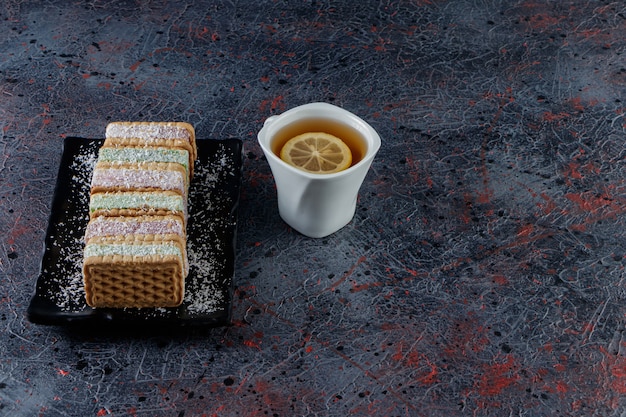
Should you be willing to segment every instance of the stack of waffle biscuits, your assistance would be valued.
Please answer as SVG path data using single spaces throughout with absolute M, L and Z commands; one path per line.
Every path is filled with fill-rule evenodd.
M 179 122 L 114 122 L 107 125 L 105 142 L 99 151 L 91 183 L 89 210 L 90 219 L 85 232 L 85 245 L 83 261 L 83 273 L 87 305 L 96 308 L 115 308 L 174 307 L 181 304 L 184 296 L 184 283 L 189 269 L 186 248 L 187 201 L 189 186 L 197 154 L 194 129 L 190 124 Z

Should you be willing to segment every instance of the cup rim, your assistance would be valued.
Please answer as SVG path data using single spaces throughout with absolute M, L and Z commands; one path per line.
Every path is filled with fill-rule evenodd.
M 257 135 L 257 139 L 267 157 L 275 160 L 294 172 L 314 178 L 335 178 L 348 175 L 353 171 L 366 164 L 370 164 L 372 160 L 380 148 L 381 144 L 380 136 L 372 126 L 360 117 L 353 113 L 343 108 L 329 103 L 321 102 L 312 102 L 294 107 L 280 114 L 271 116 L 266 119 L 261 129 Z M 364 136 L 367 142 L 367 151 L 361 160 L 354 165 L 342 171 L 328 174 L 321 174 L 308 172 L 297 168 L 285 163 L 269 148 L 269 139 L 267 144 L 262 139 L 270 128 L 278 121 L 286 121 L 277 128 L 278 129 L 283 127 L 298 119 L 295 117 L 300 113 L 312 110 L 320 110 L 328 113 L 327 114 L 318 116 L 312 115 L 311 118 L 317 117 L 333 119 L 341 122 L 345 121 L 338 117 L 327 117 L 337 112 L 353 121 L 350 125 L 358 130 L 362 133 L 367 132 Z M 360 129 L 353 125 L 359 125 Z

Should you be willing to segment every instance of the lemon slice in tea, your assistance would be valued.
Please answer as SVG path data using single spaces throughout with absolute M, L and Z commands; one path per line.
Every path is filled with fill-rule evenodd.
M 335 173 L 349 168 L 352 162 L 352 154 L 349 147 L 340 139 L 332 135 L 322 132 L 308 132 L 299 135 L 287 141 L 281 150 L 280 154 L 280 158 L 287 163 L 302 170 L 310 173 L 325 174 Z

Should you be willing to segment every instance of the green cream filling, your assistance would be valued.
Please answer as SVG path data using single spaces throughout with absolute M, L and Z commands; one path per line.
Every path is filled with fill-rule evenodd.
M 145 256 L 156 255 L 161 256 L 174 255 L 182 258 L 182 253 L 179 247 L 174 244 L 142 244 L 138 245 L 128 244 L 90 244 L 86 245 L 84 252 L 85 257 L 110 256 L 120 255 L 139 256 Z
M 99 152 L 99 160 L 107 162 L 151 162 L 174 163 L 178 163 L 184 166 L 188 172 L 189 166 L 189 153 L 185 150 L 173 149 L 151 148 L 140 149 L 120 147 L 121 148 L 101 148 Z
M 178 195 L 156 195 L 147 191 L 146 193 L 129 193 L 95 194 L 91 196 L 89 207 L 90 212 L 98 210 L 122 209 L 143 208 L 145 207 L 165 209 L 174 212 L 185 212 L 185 207 L 183 197 Z

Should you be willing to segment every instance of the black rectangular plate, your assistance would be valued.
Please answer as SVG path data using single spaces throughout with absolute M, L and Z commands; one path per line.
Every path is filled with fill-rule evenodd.
M 28 320 L 37 324 L 59 325 L 93 323 L 123 325 L 171 325 L 175 326 L 202 325 L 211 327 L 229 325 L 232 301 L 238 204 L 241 184 L 243 144 L 240 139 L 210 140 L 197 139 L 198 156 L 189 193 L 189 213 L 187 246 L 190 270 L 185 282 L 185 296 L 182 305 L 176 308 L 108 309 L 94 309 L 86 305 L 82 274 L 83 235 L 88 221 L 88 207 L 91 176 L 103 140 L 68 137 L 65 142 L 52 204 L 41 267 L 34 294 L 27 311 Z

